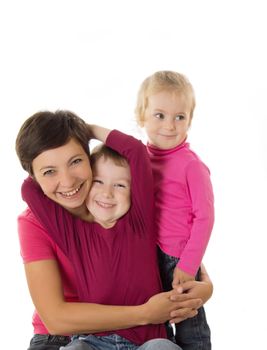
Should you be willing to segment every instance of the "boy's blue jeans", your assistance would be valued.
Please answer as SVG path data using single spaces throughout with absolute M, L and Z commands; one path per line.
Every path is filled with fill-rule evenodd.
M 206 318 L 205 311 L 203 307 L 198 309 L 197 317 L 190 318 L 175 325 L 176 332 L 175 336 L 175 340 L 178 345 L 184 350 L 211 350 L 210 330 Z M 166 292 L 172 289 L 173 272 L 179 260 L 180 259 L 168 255 L 163 252 L 158 248 L 158 255 L 160 271 L 163 287 Z M 172 328 L 167 324 L 167 329 L 170 339 L 173 339 Z M 199 280 L 199 271 L 196 277 L 196 280 Z
M 138 346 L 132 343 L 126 339 L 116 334 L 106 336 L 82 335 L 74 336 L 72 342 L 65 347 L 61 347 L 60 350 L 122 350 L 182 350 L 180 347 L 167 339 L 155 339 L 148 341 L 142 345 Z

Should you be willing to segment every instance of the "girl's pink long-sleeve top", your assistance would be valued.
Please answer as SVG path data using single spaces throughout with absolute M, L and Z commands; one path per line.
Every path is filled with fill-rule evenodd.
M 191 275 L 195 275 L 200 265 L 210 237 L 214 221 L 214 201 L 212 185 L 210 179 L 210 173 L 207 167 L 193 151 L 189 147 L 189 143 L 184 142 L 173 149 L 165 150 L 159 149 L 149 145 L 147 147 L 151 162 L 154 176 L 157 234 L 158 232 L 157 242 L 162 251 L 169 255 L 176 257 L 180 259 L 177 265 L 180 269 Z

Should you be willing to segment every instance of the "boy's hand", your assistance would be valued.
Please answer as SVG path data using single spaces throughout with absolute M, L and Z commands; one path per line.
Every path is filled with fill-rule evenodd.
M 180 284 L 185 282 L 195 280 L 195 277 L 191 275 L 188 274 L 180 269 L 176 266 L 174 270 L 173 277 L 172 287 L 175 288 Z

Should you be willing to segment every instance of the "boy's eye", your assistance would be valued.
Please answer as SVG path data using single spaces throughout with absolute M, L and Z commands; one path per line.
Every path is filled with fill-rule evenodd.
M 122 188 L 126 188 L 126 185 L 118 183 L 119 184 L 114 184 L 114 187 Z
M 93 181 L 91 182 L 98 184 L 103 184 L 103 181 L 97 179 L 93 179 Z
M 177 120 L 181 120 L 185 119 L 185 116 L 183 115 L 178 115 L 174 118 Z
M 164 119 L 164 114 L 162 113 L 155 113 L 154 116 L 155 117 L 159 119 Z

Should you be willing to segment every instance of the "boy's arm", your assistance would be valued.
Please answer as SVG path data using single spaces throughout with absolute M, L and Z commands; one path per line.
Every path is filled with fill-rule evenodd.
M 22 198 L 28 205 L 34 215 L 41 224 L 45 229 L 47 233 L 56 243 L 63 251 L 66 255 L 68 251 L 68 245 L 69 235 L 73 235 L 73 224 L 75 219 L 62 207 L 45 196 L 40 186 L 30 177 L 24 180 L 21 190 Z
M 188 241 L 177 265 L 183 271 L 190 275 L 195 276 L 200 265 L 209 241 L 214 222 L 214 202 L 213 191 L 208 168 L 201 161 L 192 161 L 187 168 L 187 182 L 192 204 L 192 215 L 193 213 L 191 232 L 190 237 Z
M 92 124 L 88 124 L 88 127 L 90 130 L 93 138 L 98 140 L 104 143 L 105 143 L 108 136 L 111 131 L 112 130 L 96 125 Z
M 126 158 L 129 164 L 131 172 L 131 200 L 130 217 L 132 226 L 136 232 L 153 232 L 153 228 L 151 226 L 153 223 L 154 191 L 152 171 L 146 148 L 142 142 L 133 137 L 116 130 L 112 130 L 108 135 L 106 139 L 106 145 L 113 149 Z

